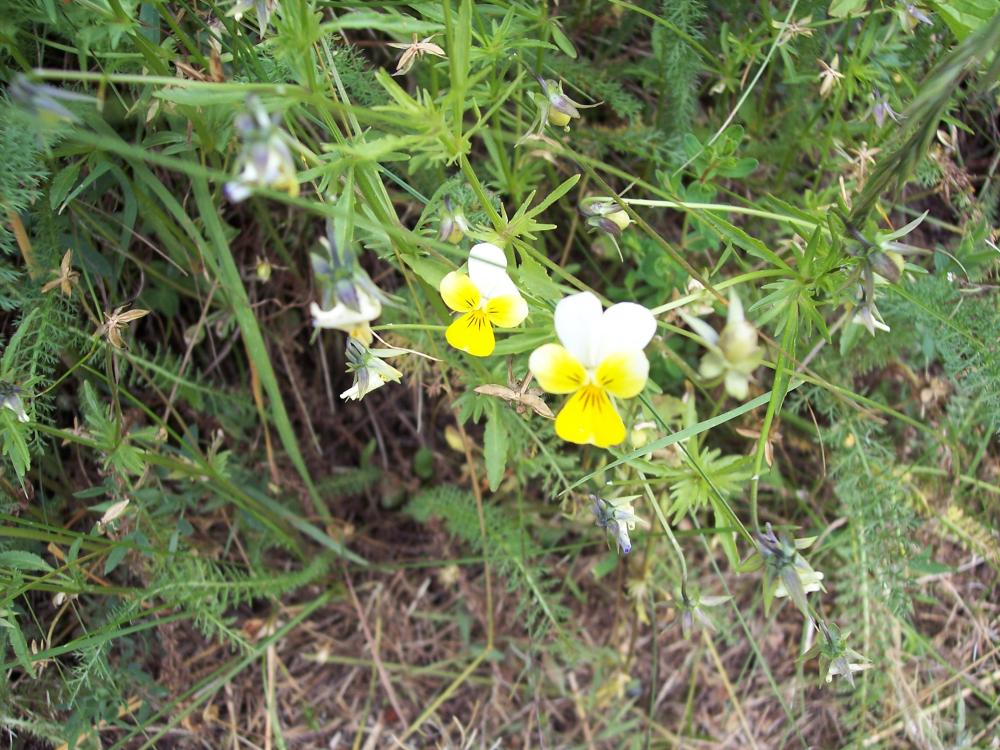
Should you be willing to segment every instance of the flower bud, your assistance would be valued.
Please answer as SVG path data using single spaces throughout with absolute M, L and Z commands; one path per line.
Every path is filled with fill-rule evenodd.
M 351 388 L 341 394 L 341 398 L 347 400 L 361 400 L 365 396 L 388 382 L 397 382 L 402 378 L 402 373 L 386 363 L 354 337 L 348 339 L 345 355 L 348 362 L 348 371 L 353 373 L 355 378 Z
M 444 241 L 457 245 L 469 230 L 469 224 L 461 208 L 454 209 L 450 197 L 446 197 L 443 202 L 444 206 L 444 213 L 441 220 L 440 228 L 438 237 L 440 241 Z
M 626 210 L 620 207 L 618 203 L 608 199 L 587 199 L 580 206 L 581 212 L 588 217 L 587 224 L 618 238 L 623 231 L 629 227 L 632 221 Z
M 905 262 L 901 254 L 893 251 L 876 251 L 870 256 L 869 261 L 875 273 L 892 283 L 898 281 L 901 275 Z
M 20 396 L 21 389 L 17 386 L 5 383 L 0 383 L 0 408 L 5 408 L 13 411 L 19 422 L 25 423 L 29 421 L 23 402 Z
M 262 282 L 266 282 L 270 280 L 273 271 L 273 267 L 269 260 L 261 256 L 257 257 L 255 272 L 258 280 Z

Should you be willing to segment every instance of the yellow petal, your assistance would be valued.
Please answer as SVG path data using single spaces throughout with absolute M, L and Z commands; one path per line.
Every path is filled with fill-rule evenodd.
M 542 346 L 533 351 L 529 359 L 529 368 L 543 390 L 550 393 L 562 394 L 575 392 L 585 384 L 587 377 L 583 365 L 564 347 L 558 344 L 550 343 Z
M 649 366 L 648 361 L 642 351 L 633 351 L 614 353 L 604 358 L 598 366 L 595 376 L 595 383 L 619 398 L 632 398 L 641 392 L 647 380 Z
M 591 444 L 604 448 L 621 443 L 625 438 L 626 433 L 622 419 L 605 391 L 597 386 L 589 385 L 578 390 L 566 403 L 556 418 L 555 427 L 557 435 L 566 441 L 579 444 Z
M 458 318 L 446 329 L 446 339 L 451 346 L 475 356 L 484 357 L 490 355 L 495 347 L 495 340 L 492 327 L 483 310 L 471 310 Z
M 466 274 L 458 272 L 450 272 L 440 281 L 439 291 L 446 305 L 453 310 L 459 312 L 466 312 L 473 310 L 479 306 L 481 299 L 479 291 Z
M 526 301 L 519 295 L 504 295 L 489 299 L 484 309 L 488 318 L 492 324 L 502 328 L 509 328 L 516 327 L 527 317 L 528 309 Z

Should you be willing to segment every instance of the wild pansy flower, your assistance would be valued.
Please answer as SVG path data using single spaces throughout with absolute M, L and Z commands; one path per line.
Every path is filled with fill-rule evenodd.
M 462 314 L 446 329 L 446 339 L 451 346 L 474 356 L 483 357 L 490 355 L 496 346 L 493 327 L 506 328 L 517 327 L 528 315 L 528 306 L 506 271 L 507 261 L 502 249 L 490 243 L 479 243 L 470 250 L 468 262 L 468 274 L 456 271 L 448 273 L 440 282 L 439 291 L 446 305 L 452 310 Z
M 454 209 L 450 196 L 443 199 L 443 212 L 440 225 L 438 239 L 456 245 L 469 231 L 470 227 L 461 207 Z
M 432 42 L 433 35 L 418 41 L 416 33 L 414 32 L 411 43 L 387 43 L 391 47 L 404 50 L 398 61 L 396 70 L 392 76 L 405 75 L 419 58 L 426 54 L 431 54 L 446 59 L 446 53 L 441 47 Z
M 656 323 L 652 313 L 641 305 L 629 302 L 614 304 L 605 311 L 596 296 L 587 291 L 563 298 L 556 306 L 554 317 L 555 330 L 561 344 L 549 343 L 538 348 L 530 355 L 529 368 L 543 390 L 555 394 L 572 394 L 556 417 L 555 428 L 557 435 L 568 442 L 593 445 L 604 448 L 621 443 L 626 437 L 625 426 L 611 398 L 631 399 L 641 392 L 647 381 L 649 364 L 643 350 L 655 333 Z
M 320 302 L 311 302 L 310 309 L 314 327 L 340 330 L 369 346 L 373 339 L 370 323 L 380 315 L 382 310 L 382 293 L 358 263 L 354 253 L 350 248 L 338 249 L 332 221 L 327 223 L 327 236 L 318 240 L 326 251 L 325 257 L 314 253 L 311 257 L 315 277 L 320 290 Z
M 873 666 L 869 660 L 860 653 L 846 645 L 851 633 L 847 632 L 841 633 L 838 627 L 832 623 L 828 625 L 820 619 L 818 625 L 824 640 L 819 641 L 803 654 L 801 658 L 805 662 L 819 655 L 821 670 L 824 663 L 827 663 L 825 681 L 830 684 L 836 676 L 845 678 L 853 688 L 855 686 L 853 674 L 869 669 Z
M 402 376 L 400 371 L 384 362 L 380 356 L 355 338 L 351 337 L 347 341 L 346 354 L 348 371 L 354 373 L 354 381 L 350 389 L 340 394 L 341 398 L 347 400 L 360 400 L 368 394 L 388 382 L 399 382 Z
M 703 321 L 680 311 L 681 315 L 688 324 L 702 339 L 709 351 L 702 359 L 699 370 L 703 378 L 712 379 L 724 375 L 725 389 L 732 398 L 745 399 L 749 391 L 749 376 L 761 363 L 765 351 L 758 344 L 758 333 L 755 327 L 746 320 L 742 304 L 735 291 L 730 294 L 730 301 L 726 326 L 718 333 Z
M 23 402 L 20 395 L 21 389 L 16 385 L 5 383 L 0 383 L 0 408 L 5 408 L 11 410 L 16 416 L 19 422 L 25 423 L 29 421 Z
M 768 612 L 773 598 L 789 597 L 798 608 L 807 618 L 811 618 L 806 594 L 825 590 L 822 583 L 823 573 L 813 569 L 798 550 L 807 548 L 813 544 L 815 537 L 802 538 L 791 541 L 783 536 L 777 537 L 769 522 L 764 531 L 757 534 L 757 554 L 746 564 L 741 567 L 741 572 L 748 572 L 763 567 L 765 575 L 764 584 L 764 598 L 765 612 Z
M 533 138 L 543 137 L 545 125 L 550 124 L 555 127 L 569 130 L 571 120 L 580 118 L 579 109 L 595 107 L 599 104 L 585 105 L 574 101 L 563 93 L 561 82 L 549 79 L 544 79 L 536 75 L 535 77 L 542 89 L 543 97 L 539 104 L 539 109 L 531 128 L 518 140 L 518 145 Z
M 647 526 L 646 522 L 636 516 L 631 502 L 640 496 L 632 496 L 608 499 L 601 498 L 596 495 L 590 495 L 591 509 L 595 517 L 595 525 L 607 531 L 615 540 L 618 547 L 624 555 L 629 554 L 632 548 L 629 532 L 634 530 L 637 523 Z
M 581 212 L 587 217 L 587 224 L 608 234 L 617 239 L 630 225 L 632 221 L 627 211 L 612 200 L 602 199 L 584 201 L 580 207 Z
M 240 202 L 250 196 L 254 188 L 270 188 L 286 192 L 294 197 L 300 193 L 295 165 L 289 145 L 290 138 L 278 125 L 277 119 L 269 116 L 257 97 L 249 97 L 247 104 L 247 110 L 236 118 L 235 126 L 243 142 L 243 149 L 239 158 L 240 170 L 239 175 L 225 185 L 225 193 L 231 202 Z

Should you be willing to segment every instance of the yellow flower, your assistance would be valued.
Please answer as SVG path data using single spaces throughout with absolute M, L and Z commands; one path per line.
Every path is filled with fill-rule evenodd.
M 545 344 L 534 351 L 529 360 L 529 369 L 545 391 L 556 394 L 572 394 L 556 417 L 556 435 L 569 442 L 607 447 L 623 442 L 626 436 L 625 427 L 611 397 L 626 399 L 639 395 L 646 383 L 649 365 L 643 350 L 655 333 L 656 321 L 649 309 L 634 303 L 618 303 L 603 311 L 600 301 L 589 291 L 565 297 L 555 309 L 555 329 L 561 344 Z
M 506 271 L 506 258 L 502 249 L 490 243 L 479 243 L 470 250 L 467 273 L 451 272 L 442 279 L 439 288 L 442 298 L 449 308 L 462 314 L 447 328 L 446 339 L 451 346 L 475 356 L 484 357 L 490 355 L 496 346 L 493 327 L 512 328 L 520 324 L 528 314 L 528 306 Z

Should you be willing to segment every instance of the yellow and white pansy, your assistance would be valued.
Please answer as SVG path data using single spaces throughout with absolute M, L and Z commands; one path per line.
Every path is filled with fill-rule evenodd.
M 641 305 L 627 302 L 615 304 L 605 310 L 596 296 L 588 291 L 563 298 L 557 305 L 554 317 L 555 329 L 561 344 L 545 344 L 534 351 L 529 360 L 529 368 L 541 387 L 551 394 L 572 394 L 556 417 L 555 427 L 557 435 L 568 442 L 608 447 L 621 443 L 626 437 L 625 425 L 611 398 L 629 399 L 638 395 L 645 386 L 648 376 L 649 364 L 643 350 L 655 333 L 656 323 L 652 313 Z
M 490 243 L 478 243 L 469 251 L 468 274 L 457 271 L 448 273 L 440 282 L 439 291 L 446 305 L 452 310 L 461 314 L 446 329 L 446 339 L 451 346 L 475 356 L 482 357 L 490 355 L 496 346 L 493 327 L 510 328 L 518 326 L 528 315 L 528 305 L 506 271 L 507 261 L 502 249 Z

